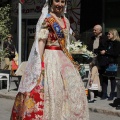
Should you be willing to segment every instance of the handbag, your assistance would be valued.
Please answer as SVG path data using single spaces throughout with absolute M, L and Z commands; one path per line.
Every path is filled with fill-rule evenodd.
M 98 84 L 92 83 L 92 84 L 89 88 L 89 89 L 94 90 L 98 90 Z
M 18 68 L 18 66 L 14 60 L 12 60 L 12 70 L 17 70 Z
M 105 75 L 108 76 L 114 77 L 117 76 L 118 65 L 116 64 L 109 64 L 106 69 L 105 71 Z

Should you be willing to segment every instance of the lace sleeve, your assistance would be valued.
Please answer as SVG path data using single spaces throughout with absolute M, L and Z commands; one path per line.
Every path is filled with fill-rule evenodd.
M 39 41 L 42 40 L 46 40 L 48 37 L 49 32 L 47 23 L 48 22 L 44 21 L 41 27 L 41 29 L 38 34 L 38 37 Z

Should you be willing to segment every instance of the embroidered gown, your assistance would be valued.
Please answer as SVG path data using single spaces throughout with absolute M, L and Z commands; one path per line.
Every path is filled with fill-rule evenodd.
M 44 51 L 42 65 L 42 71 L 40 75 L 40 79 L 37 80 L 37 83 L 33 89 L 29 92 L 25 92 L 23 93 L 19 92 L 16 97 L 11 116 L 11 120 L 89 120 L 89 116 L 88 109 L 87 100 L 84 86 L 79 73 L 77 69 L 76 69 L 71 61 L 70 57 L 69 57 L 66 52 L 65 54 L 61 48 L 58 38 L 51 24 L 47 18 L 43 22 L 41 30 L 45 29 L 49 30 L 47 40 L 44 41 Z M 69 24 L 68 20 L 64 16 L 65 28 L 62 28 L 65 37 L 68 35 L 69 31 Z M 54 17 L 49 14 L 48 18 L 49 17 L 54 18 L 55 22 L 56 21 L 57 25 L 59 25 L 57 21 Z M 42 40 L 41 38 L 38 40 Z M 44 34 L 45 32 L 41 33 Z

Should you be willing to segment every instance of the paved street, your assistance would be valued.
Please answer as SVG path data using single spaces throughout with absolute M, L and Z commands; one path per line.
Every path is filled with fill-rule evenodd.
M 11 111 L 14 101 L 14 100 L 2 98 L 0 98 L 0 120 L 10 120 Z M 103 114 L 98 113 L 90 112 L 90 120 L 120 120 L 120 117 L 114 116 Z
M 112 101 L 102 100 L 101 101 L 99 97 L 97 98 L 96 99 L 95 103 L 91 103 L 89 104 L 89 108 L 91 112 L 90 113 L 90 120 L 120 120 L 120 113 L 119 109 L 117 112 L 115 109 L 115 108 L 110 106 L 109 104 L 113 102 Z M 16 86 L 14 82 L 12 82 L 11 85 L 10 93 L 9 91 L 8 93 L 6 89 L 0 90 L 0 120 L 10 120 L 11 111 L 14 101 L 14 99 L 17 93 Z M 108 89 L 108 94 L 110 91 L 110 80 L 109 82 Z
M 120 120 L 120 117 L 109 115 L 97 113 L 93 112 L 90 112 L 90 120 Z
M 14 101 L 14 100 L 2 98 L 0 98 L 0 120 L 10 120 L 11 111 Z

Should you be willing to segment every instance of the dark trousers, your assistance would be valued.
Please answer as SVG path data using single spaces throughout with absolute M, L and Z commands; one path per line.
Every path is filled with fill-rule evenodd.
M 109 77 L 103 76 L 102 90 L 104 96 L 107 96 L 107 93 L 108 81 L 109 78 L 111 84 L 111 89 L 110 96 L 114 96 L 115 94 L 116 82 L 115 77 L 113 77 L 107 78 Z
M 101 98 L 103 94 L 103 86 L 104 76 L 103 75 L 106 68 L 107 67 L 101 66 L 100 66 L 99 70 L 98 68 L 100 81 L 100 86 L 102 87 L 102 91 L 98 93 Z

